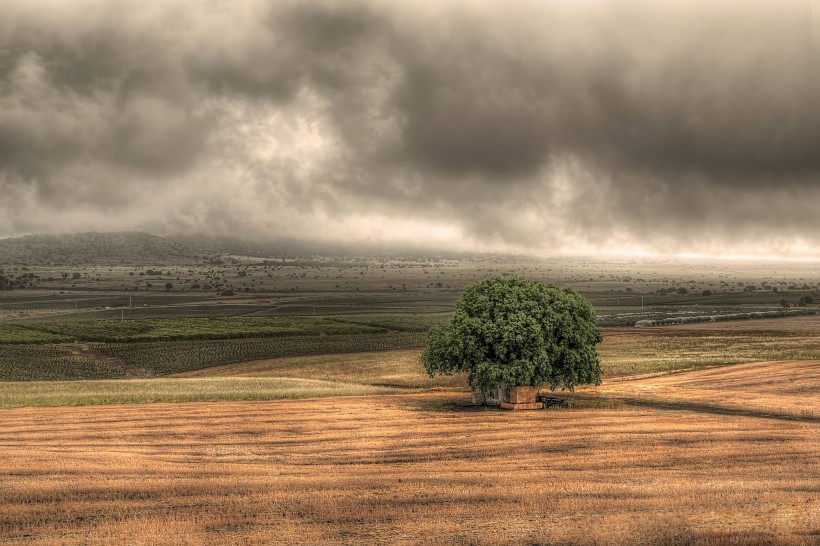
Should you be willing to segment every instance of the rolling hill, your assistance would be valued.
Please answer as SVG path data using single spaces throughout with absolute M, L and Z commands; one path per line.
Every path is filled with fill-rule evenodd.
M 0 239 L 0 264 L 66 265 L 103 263 L 110 264 L 124 263 L 146 264 L 191 263 L 197 261 L 197 253 L 186 245 L 143 232 L 127 232 L 95 233 L 83 233 L 30 235 L 4 239 Z

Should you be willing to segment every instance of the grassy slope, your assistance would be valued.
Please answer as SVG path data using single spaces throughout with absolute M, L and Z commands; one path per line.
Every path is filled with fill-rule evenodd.
M 612 377 L 682 369 L 760 361 L 787 360 L 811 360 L 820 359 L 820 330 L 779 331 L 775 330 L 741 330 L 696 328 L 686 329 L 671 327 L 656 329 L 611 330 L 598 350 L 605 377 Z
M 208 368 L 182 373 L 174 377 L 200 378 L 209 377 L 275 377 L 310 378 L 373 385 L 387 385 L 405 388 L 465 387 L 468 383 L 465 374 L 458 374 L 432 379 L 427 376 L 420 361 L 420 349 L 414 349 L 394 351 L 310 356 L 302 356 L 246 362 Z
M 402 390 L 394 388 L 307 379 L 279 378 L 202 378 L 194 379 L 130 380 L 59 381 L 17 382 L 4 383 L 0 389 L 0 408 L 9 408 L 25 406 L 58 406 L 166 402 L 193 402 L 290 399 L 397 393 Z
M 600 387 L 582 388 L 581 392 L 621 398 L 629 398 L 686 408 L 694 405 L 700 408 L 709 408 L 820 420 L 820 397 L 815 396 L 820 384 L 820 361 L 781 362 L 760 362 L 730 366 L 637 380 L 608 382 Z
M 192 263 L 197 254 L 185 245 L 143 232 L 113 232 L 111 233 L 74 233 L 50 235 L 30 235 L 13 238 L 0 239 L 0 264 L 40 264 L 63 263 L 80 264 L 103 263 L 111 264 L 124 262 L 153 264 L 172 263 Z

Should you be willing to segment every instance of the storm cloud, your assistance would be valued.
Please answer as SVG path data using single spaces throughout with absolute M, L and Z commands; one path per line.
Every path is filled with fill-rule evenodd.
M 7 232 L 131 229 L 253 237 L 289 237 L 553 253 L 641 249 L 655 252 L 820 253 L 820 77 L 820 19 L 806 0 L 770 2 L 516 0 L 511 2 L 443 1 L 384 2 L 357 0 L 331 2 L 192 0 L 107 1 L 7 0 L 0 7 L 0 230 Z

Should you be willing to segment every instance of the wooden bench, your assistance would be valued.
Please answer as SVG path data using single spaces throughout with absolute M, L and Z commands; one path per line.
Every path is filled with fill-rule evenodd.
M 556 397 L 543 395 L 539 395 L 537 398 L 538 401 L 543 403 L 544 409 L 553 408 L 553 407 L 566 408 L 568 407 L 568 403 L 567 399 L 563 398 Z

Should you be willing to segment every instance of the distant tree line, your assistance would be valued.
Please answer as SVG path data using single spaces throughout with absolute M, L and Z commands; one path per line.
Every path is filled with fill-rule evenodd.
M 10 272 L 6 274 L 5 270 L 0 269 L 0 290 L 7 290 L 29 288 L 34 288 L 39 277 L 37 275 L 30 272 L 25 272 L 15 276 Z

